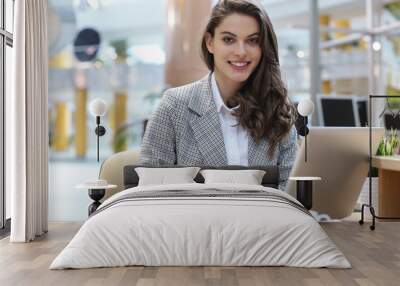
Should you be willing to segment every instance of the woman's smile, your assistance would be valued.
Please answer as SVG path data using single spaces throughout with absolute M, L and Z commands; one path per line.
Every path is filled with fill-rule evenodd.
M 228 62 L 231 66 L 234 71 L 242 72 L 247 70 L 251 63 L 251 61 L 228 61 Z

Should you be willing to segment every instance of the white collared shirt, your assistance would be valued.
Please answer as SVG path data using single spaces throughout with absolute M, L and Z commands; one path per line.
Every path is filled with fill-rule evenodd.
M 226 153 L 227 157 L 227 161 L 229 165 L 241 165 L 248 166 L 248 133 L 242 126 L 238 125 L 238 118 L 231 114 L 239 107 L 239 105 L 229 109 L 225 104 L 222 98 L 217 85 L 214 72 L 211 76 L 211 85 L 214 102 L 216 103 L 218 113 L 221 125 Z

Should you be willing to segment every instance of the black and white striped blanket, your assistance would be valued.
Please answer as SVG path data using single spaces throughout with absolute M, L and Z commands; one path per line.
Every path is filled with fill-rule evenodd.
M 273 192 L 257 190 L 233 190 L 235 191 L 220 190 L 213 188 L 208 189 L 196 190 L 174 190 L 152 191 L 145 191 L 131 192 L 121 196 L 114 200 L 107 202 L 103 205 L 95 212 L 91 215 L 93 216 L 123 202 L 132 201 L 164 200 L 190 200 L 194 199 L 199 200 L 227 200 L 225 199 L 234 200 L 247 200 L 268 201 L 288 205 L 310 216 L 312 216 L 310 212 L 305 207 L 295 200 L 289 199 L 285 196 Z

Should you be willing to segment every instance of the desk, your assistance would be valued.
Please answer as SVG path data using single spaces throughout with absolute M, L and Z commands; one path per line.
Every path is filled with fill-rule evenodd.
M 372 166 L 378 168 L 379 170 L 379 216 L 384 217 L 400 217 L 400 156 L 372 156 Z

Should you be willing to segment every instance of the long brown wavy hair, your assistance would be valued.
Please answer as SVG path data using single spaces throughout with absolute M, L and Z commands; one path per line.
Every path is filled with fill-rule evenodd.
M 242 86 L 237 95 L 232 98 L 232 102 L 241 106 L 234 113 L 239 119 L 239 124 L 249 131 L 250 134 L 258 144 L 263 137 L 266 137 L 269 141 L 268 157 L 272 158 L 279 142 L 288 135 L 296 119 L 296 114 L 294 106 L 288 98 L 287 90 L 281 78 L 279 63 L 277 40 L 272 24 L 265 10 L 259 4 L 254 4 L 254 0 L 220 0 L 214 7 L 209 21 L 204 32 L 201 46 L 203 59 L 210 70 L 214 72 L 214 56 L 208 50 L 206 44 L 206 33 L 210 33 L 213 38 L 215 34 L 215 30 L 226 17 L 235 13 L 247 15 L 256 19 L 260 27 L 259 44 L 262 51 L 262 55 L 259 64 Z

